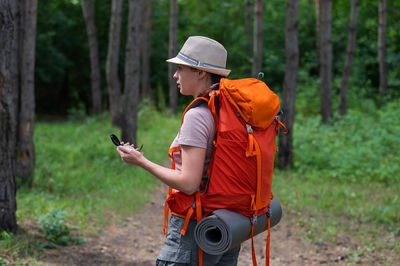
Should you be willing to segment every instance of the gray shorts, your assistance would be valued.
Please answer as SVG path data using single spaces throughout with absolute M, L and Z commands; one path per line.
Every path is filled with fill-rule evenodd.
M 194 229 L 196 225 L 196 221 L 190 219 L 185 236 L 180 235 L 184 222 L 184 218 L 171 215 L 168 231 L 164 245 L 157 257 L 156 266 L 183 266 L 185 265 L 198 266 L 198 247 L 194 238 Z M 237 265 L 238 258 L 240 249 L 240 245 L 232 249 L 223 255 L 217 264 L 211 263 L 212 258 L 207 256 L 205 253 L 203 256 L 203 265 L 233 266 Z

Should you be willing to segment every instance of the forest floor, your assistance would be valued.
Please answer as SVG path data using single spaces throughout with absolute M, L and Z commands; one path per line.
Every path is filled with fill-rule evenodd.
M 138 265 L 142 266 L 155 265 L 155 259 L 162 246 L 165 237 L 162 233 L 163 223 L 163 203 L 166 191 L 164 186 L 158 188 L 152 199 L 143 210 L 143 211 L 125 219 L 125 226 L 121 227 L 110 226 L 104 229 L 104 233 L 100 235 L 86 238 L 86 243 L 78 245 L 62 247 L 55 249 L 44 249 L 39 259 L 41 265 L 133 265 Z M 373 252 L 366 254 L 356 252 L 359 248 L 356 242 L 348 236 L 338 236 L 337 244 L 325 243 L 313 243 L 305 241 L 300 229 L 296 224 L 294 215 L 287 214 L 284 209 L 283 216 L 279 224 L 271 229 L 271 238 L 270 261 L 271 265 L 395 265 L 397 262 L 386 260 L 393 254 L 379 254 Z M 265 265 L 265 244 L 266 234 L 262 233 L 254 238 L 258 265 Z M 247 241 L 242 244 L 238 265 L 252 265 L 251 246 L 251 241 Z M 355 252 L 358 256 L 354 257 Z

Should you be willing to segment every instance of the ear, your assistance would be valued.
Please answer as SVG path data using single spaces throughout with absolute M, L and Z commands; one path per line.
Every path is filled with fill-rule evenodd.
M 198 73 L 200 79 L 204 79 L 207 75 L 207 72 L 203 71 L 204 70 L 199 70 Z

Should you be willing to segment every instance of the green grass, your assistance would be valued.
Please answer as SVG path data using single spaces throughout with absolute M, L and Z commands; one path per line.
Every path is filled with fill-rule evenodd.
M 119 219 L 136 211 L 147 201 L 150 192 L 158 181 L 142 169 L 123 163 L 109 137 L 111 133 L 119 135 L 119 130 L 111 125 L 109 116 L 105 114 L 100 116 L 88 118 L 80 121 L 73 121 L 50 123 L 37 123 L 35 130 L 36 164 L 33 189 L 22 189 L 17 192 L 18 207 L 17 216 L 18 221 L 35 220 L 41 215 L 45 214 L 54 208 L 59 208 L 67 213 L 66 220 L 74 227 L 91 231 L 95 228 Z M 150 159 L 159 163 L 165 162 L 168 158 L 168 148 L 176 133 L 179 125 L 179 119 L 157 113 L 151 108 L 142 108 L 139 114 L 139 122 L 138 143 L 144 144 L 143 153 Z

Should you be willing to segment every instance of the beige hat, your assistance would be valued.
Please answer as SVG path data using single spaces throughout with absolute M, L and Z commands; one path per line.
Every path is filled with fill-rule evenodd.
M 173 58 L 166 60 L 167 62 L 181 65 L 185 65 L 208 72 L 220 75 L 225 77 L 228 76 L 231 71 L 232 70 L 226 69 L 227 51 L 220 43 L 212 39 L 206 37 L 200 36 L 190 36 L 186 41 L 177 56 Z

